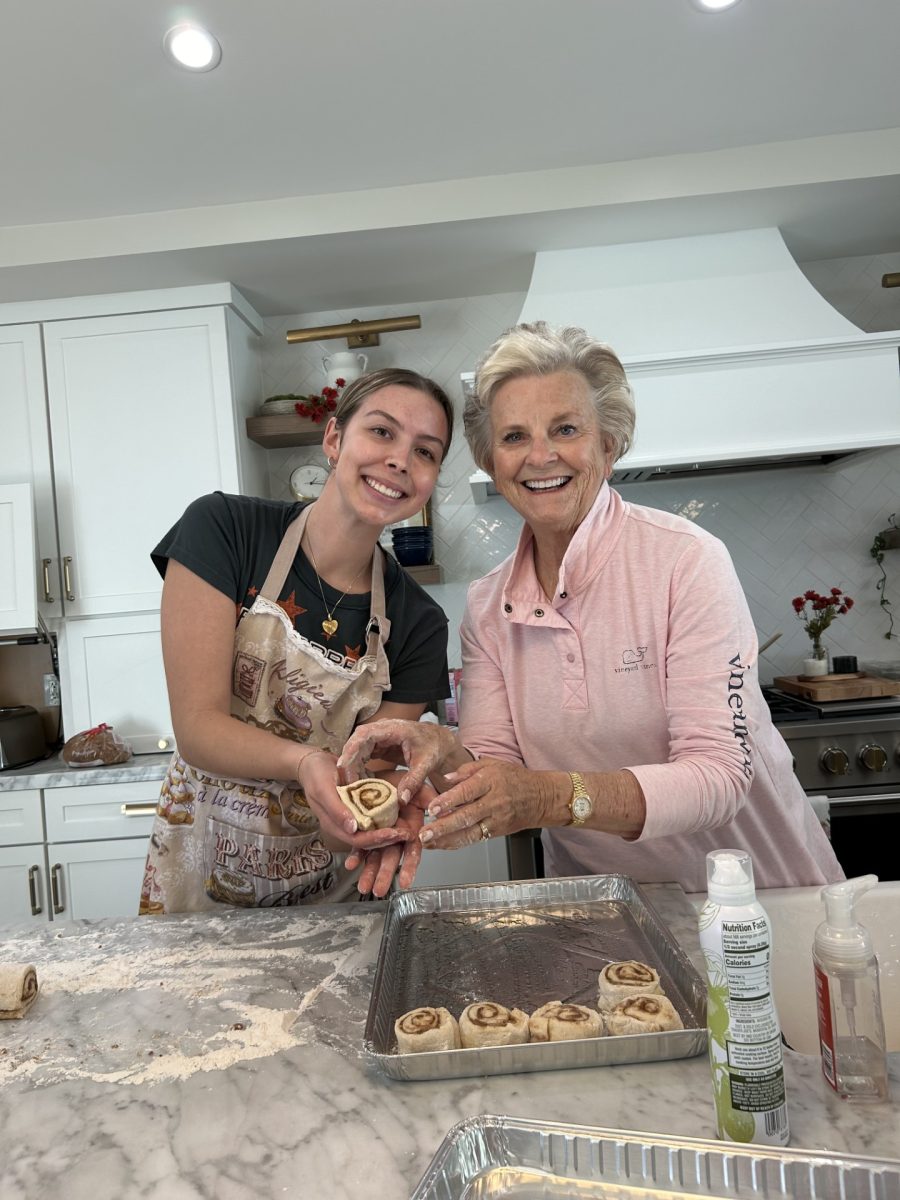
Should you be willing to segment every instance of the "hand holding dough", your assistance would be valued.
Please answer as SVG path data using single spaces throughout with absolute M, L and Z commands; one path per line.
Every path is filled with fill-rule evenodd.
M 396 788 L 388 781 L 378 778 L 364 778 L 352 783 L 336 787 L 341 799 L 356 820 L 359 831 L 366 832 L 374 828 L 386 828 L 395 825 L 399 814 L 398 794 Z

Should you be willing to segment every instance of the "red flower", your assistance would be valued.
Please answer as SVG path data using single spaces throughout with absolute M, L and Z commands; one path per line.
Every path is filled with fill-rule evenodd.
M 813 590 L 806 591 L 802 597 L 794 598 L 791 603 L 796 614 L 804 624 L 804 628 L 815 644 L 819 642 L 822 633 L 830 625 L 837 615 L 845 614 L 853 607 L 854 601 L 839 588 L 833 587 L 828 595 L 820 595 Z
M 340 377 L 335 380 L 335 384 L 338 389 L 342 388 L 346 385 L 346 381 Z

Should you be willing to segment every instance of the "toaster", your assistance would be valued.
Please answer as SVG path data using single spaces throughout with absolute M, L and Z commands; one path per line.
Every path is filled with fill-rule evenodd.
M 45 756 L 47 748 L 42 718 L 34 707 L 23 705 L 10 707 L 0 707 L 0 770 L 7 769 L 35 762 Z

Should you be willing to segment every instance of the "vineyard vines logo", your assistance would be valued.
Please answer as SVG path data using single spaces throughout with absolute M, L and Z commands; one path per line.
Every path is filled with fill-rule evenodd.
M 741 768 L 746 778 L 752 780 L 753 774 L 746 716 L 743 703 L 743 690 L 746 667 L 740 662 L 740 653 L 728 661 L 731 668 L 728 683 L 728 705 L 732 712 L 732 732 L 743 754 Z
M 647 646 L 639 646 L 634 649 L 627 649 L 622 652 L 622 660 L 623 666 L 614 668 L 616 674 L 634 672 L 641 668 L 645 669 L 649 669 L 652 664 L 644 663 L 644 658 L 648 648 Z

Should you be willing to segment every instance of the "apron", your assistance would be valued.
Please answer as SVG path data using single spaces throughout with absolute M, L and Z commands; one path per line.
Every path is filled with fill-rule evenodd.
M 349 874 L 343 866 L 346 854 L 330 851 L 321 840 L 318 820 L 297 783 L 269 780 L 225 779 L 212 776 L 186 763 L 176 750 L 162 785 L 147 858 L 140 905 L 140 914 L 217 910 L 219 906 L 269 907 L 332 902 L 358 897 L 355 886 L 359 872 Z M 298 743 L 317 745 L 337 755 L 358 721 L 375 714 L 391 681 L 384 645 L 391 629 L 385 611 L 382 559 L 377 549 L 373 557 L 370 615 L 366 631 L 366 653 L 354 663 L 313 643 L 297 631 L 277 600 L 301 541 L 309 511 L 307 506 L 287 528 L 258 597 L 241 618 L 235 631 L 231 707 L 232 717 Z

